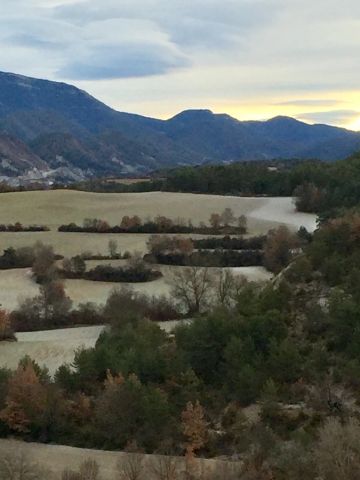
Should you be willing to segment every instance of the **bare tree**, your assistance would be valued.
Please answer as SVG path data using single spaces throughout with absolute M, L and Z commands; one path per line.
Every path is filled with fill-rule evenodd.
M 187 310 L 188 314 L 196 314 L 200 312 L 208 302 L 213 285 L 213 278 L 208 268 L 191 266 L 181 269 L 175 270 L 170 281 L 171 287 L 171 292 L 174 298 L 180 302 Z
M 167 455 L 163 455 L 161 456 L 154 456 L 150 466 L 151 471 L 156 480 L 178 480 L 178 458 L 173 456 Z
M 112 239 L 110 239 L 108 243 L 108 248 L 109 254 L 111 258 L 115 258 L 117 256 L 118 250 L 118 244 L 116 240 Z
M 61 480 L 80 480 L 79 473 L 69 469 L 65 469 L 62 473 Z
M 330 418 L 320 430 L 319 439 L 314 452 L 317 468 L 321 478 L 328 480 L 356 480 L 360 478 L 360 426 L 359 422 L 353 419 L 343 425 L 340 420 L 335 418 Z
M 209 222 L 212 228 L 213 228 L 216 230 L 220 228 L 221 224 L 221 215 L 217 213 L 212 213 L 209 219 Z
M 229 225 L 234 223 L 236 219 L 233 211 L 231 208 L 227 207 L 228 208 L 225 208 L 221 215 L 221 221 L 224 225 L 225 226 L 229 226 Z
M 69 469 L 64 470 L 62 474 L 62 480 L 100 480 L 99 469 L 97 462 L 91 459 L 86 459 L 80 466 L 79 471 L 73 471 Z
M 230 269 L 220 269 L 216 279 L 216 296 L 219 303 L 224 306 L 230 306 L 232 302 L 235 298 L 244 281 L 243 277 L 239 277 L 234 275 Z
M 246 233 L 247 231 L 247 217 L 244 215 L 240 215 L 238 218 L 238 228 L 243 232 L 241 233 Z
M 37 280 L 42 282 L 51 280 L 56 276 L 55 259 L 55 254 L 52 246 L 42 244 L 41 242 L 37 242 L 34 246 L 35 259 L 32 267 L 32 271 Z
M 117 469 L 119 474 L 119 480 L 140 480 L 143 476 L 143 472 L 144 470 L 143 465 L 144 455 L 141 453 L 126 453 L 122 459 L 118 461 L 117 465 Z
M 22 451 L 16 455 L 4 457 L 0 459 L 0 480 L 48 480 L 52 477 L 49 471 L 46 471 L 42 469 L 36 464 L 30 461 Z
M 187 462 L 186 467 L 185 478 L 191 480 L 238 480 L 242 479 L 242 471 L 241 464 L 236 462 L 214 461 L 209 465 L 205 460 L 200 459 L 195 462 Z

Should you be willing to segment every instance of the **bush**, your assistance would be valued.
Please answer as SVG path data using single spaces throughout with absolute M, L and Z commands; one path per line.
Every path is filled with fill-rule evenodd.
M 34 247 L 26 247 L 15 249 L 11 247 L 5 249 L 2 256 L 0 256 L 0 270 L 20 268 L 28 268 L 32 267 L 36 257 L 36 255 Z
M 197 251 L 189 255 L 180 253 L 169 253 L 149 254 L 144 256 L 144 260 L 151 263 L 155 263 L 167 265 L 189 266 L 206 267 L 234 267 L 257 266 L 263 266 L 263 253 L 258 250 L 244 250 L 240 251 L 232 250 L 217 250 L 215 251 Z
M 240 250 L 263 250 L 266 239 L 266 235 L 262 235 L 249 238 L 244 238 L 225 236 L 221 238 L 216 237 L 212 237 L 201 239 L 194 239 L 192 240 L 194 248 L 202 250 L 203 249 L 211 249 Z
M 144 265 L 140 265 L 127 267 L 114 267 L 110 265 L 99 265 L 88 271 L 61 270 L 60 273 L 66 277 L 72 279 L 82 279 L 92 281 L 120 283 L 142 283 L 156 280 L 162 277 L 162 273 L 159 271 L 150 269 Z
M 147 318 L 152 321 L 163 321 L 179 319 L 181 315 L 176 308 L 172 300 L 165 296 L 155 297 L 150 297 L 133 291 L 127 288 L 113 290 L 107 300 L 104 310 L 104 320 L 114 326 L 118 326 L 119 324 L 126 323 L 128 318 Z

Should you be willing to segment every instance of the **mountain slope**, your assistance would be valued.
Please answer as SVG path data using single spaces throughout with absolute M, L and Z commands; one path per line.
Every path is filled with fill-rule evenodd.
M 47 163 L 31 151 L 29 147 L 19 140 L 8 135 L 4 134 L 0 134 L 0 171 L 3 176 L 20 176 L 24 171 L 37 170 L 46 172 L 48 169 Z
M 14 74 L 0 72 L 0 116 L 3 126 L 11 128 L 16 122 L 23 130 L 27 139 L 43 133 L 51 116 L 54 124 L 49 127 L 53 131 L 61 126 L 68 129 L 74 127 L 78 131 L 83 132 L 98 133 L 108 129 L 119 129 L 132 130 L 135 126 L 145 128 L 157 123 L 158 121 L 135 115 L 117 112 L 83 91 L 73 86 L 63 83 L 31 78 Z M 22 122 L 22 115 L 30 112 L 35 115 L 36 124 L 32 126 L 29 125 L 29 119 L 25 117 Z
M 309 125 L 287 117 L 277 117 L 266 122 L 241 122 L 227 115 L 214 114 L 208 110 L 191 110 L 183 112 L 166 121 L 153 119 L 132 114 L 117 112 L 80 89 L 64 83 L 35 79 L 14 74 L 0 72 L 0 133 L 7 138 L 17 138 L 19 143 L 12 143 L 10 164 L 17 165 L 14 169 L 5 163 L 0 165 L 0 174 L 14 176 L 27 171 L 33 166 L 37 168 L 76 172 L 76 176 L 113 175 L 128 173 L 145 172 L 159 167 L 210 162 L 224 162 L 281 158 L 316 158 L 327 160 L 342 159 L 360 148 L 360 133 L 323 125 Z M 23 154 L 26 147 L 27 155 Z

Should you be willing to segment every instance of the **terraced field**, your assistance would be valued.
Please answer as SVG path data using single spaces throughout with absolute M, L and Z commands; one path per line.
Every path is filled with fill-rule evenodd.
M 37 233 L 0 233 L 0 251 L 10 246 L 16 247 L 32 245 L 37 240 L 53 245 L 57 252 L 66 256 L 71 256 L 85 252 L 96 254 L 107 254 L 109 239 L 116 239 L 120 251 L 136 251 L 145 252 L 148 235 L 142 234 L 109 234 L 63 233 L 56 231 L 60 224 L 74 222 L 81 224 L 84 218 L 88 217 L 105 219 L 111 224 L 119 223 L 123 215 L 138 215 L 143 218 L 160 214 L 173 218 L 191 218 L 193 222 L 207 221 L 211 213 L 230 206 L 237 216 L 244 214 L 248 217 L 249 234 L 264 233 L 270 228 L 283 223 L 294 229 L 298 229 L 302 224 L 312 231 L 316 225 L 315 215 L 296 213 L 291 198 L 254 198 L 157 192 L 133 194 L 106 194 L 62 190 L 50 191 L 26 192 L 2 194 L 0 198 L 0 223 L 11 223 L 18 221 L 26 225 L 35 223 L 48 225 L 52 231 Z M 0 304 L 7 309 L 13 309 L 22 297 L 35 295 L 39 289 L 32 281 L 28 269 L 0 271 Z M 66 285 L 67 292 L 76 304 L 90 300 L 102 304 L 116 284 L 78 280 L 67 280 Z M 168 293 L 169 287 L 170 268 L 163 267 L 164 277 L 158 281 L 134 285 L 135 289 L 152 295 Z M 238 273 L 244 275 L 251 280 L 261 280 L 269 278 L 269 274 L 261 267 L 234 269 Z
M 280 224 L 285 224 L 294 229 L 298 229 L 302 224 L 312 231 L 316 226 L 316 219 L 314 215 L 295 212 L 291 198 L 260 198 L 188 194 L 160 192 L 121 194 L 106 194 L 61 190 L 54 191 L 22 192 L 2 194 L 0 200 L 0 223 L 11 223 L 18 221 L 24 224 L 44 224 L 50 226 L 51 232 L 33 233 L 0 233 L 0 250 L 10 246 L 18 247 L 31 244 L 39 240 L 53 245 L 58 253 L 68 256 L 87 251 L 95 253 L 106 253 L 109 238 L 115 238 L 121 251 L 144 251 L 148 235 L 120 234 L 122 235 L 75 233 L 58 233 L 57 229 L 59 225 L 73 222 L 81 224 L 84 218 L 100 218 L 106 220 L 111 224 L 118 224 L 124 215 L 138 215 L 144 219 L 149 216 L 164 215 L 174 219 L 181 217 L 187 219 L 191 218 L 194 223 L 207 222 L 212 212 L 220 212 L 229 206 L 237 216 L 244 214 L 248 217 L 249 234 L 267 233 L 268 229 Z

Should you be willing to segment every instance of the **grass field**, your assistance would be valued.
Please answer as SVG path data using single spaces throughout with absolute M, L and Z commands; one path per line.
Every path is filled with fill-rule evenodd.
M 70 329 L 61 329 L 48 331 L 17 333 L 18 342 L 2 342 L 0 349 L 0 367 L 6 367 L 12 369 L 16 369 L 20 360 L 26 355 L 30 356 L 33 359 L 41 366 L 46 366 L 52 376 L 58 368 L 65 363 L 71 364 L 74 359 L 75 351 L 81 348 L 89 348 L 94 347 L 99 336 L 104 327 L 98 326 L 92 326 L 90 327 L 82 327 Z
M 248 217 L 249 234 L 267 233 L 268 229 L 280 224 L 285 224 L 294 229 L 302 225 L 312 230 L 316 227 L 315 215 L 296 213 L 291 198 L 254 198 L 157 192 L 122 194 L 105 194 L 62 190 L 50 191 L 21 192 L 1 194 L 0 201 L 0 223 L 11 223 L 18 221 L 24 224 L 45 224 L 51 228 L 51 232 L 37 233 L 0 233 L 0 250 L 10 246 L 22 246 L 31 244 L 40 239 L 45 243 L 51 243 L 59 253 L 66 255 L 74 255 L 87 250 L 96 253 L 106 253 L 109 238 L 116 238 L 120 250 L 144 251 L 147 239 L 146 235 L 110 235 L 67 233 L 60 233 L 56 231 L 59 225 L 73 222 L 81 224 L 85 217 L 106 219 L 110 224 L 118 224 L 124 215 L 138 215 L 142 218 L 151 217 L 161 214 L 175 219 L 179 217 L 190 219 L 195 223 L 202 221 L 207 222 L 212 212 L 220 212 L 227 207 L 231 207 L 237 216 L 244 214 Z
M 0 345 L 0 368 L 5 368 L 16 369 L 20 360 L 27 355 L 33 359 L 41 366 L 45 366 L 49 369 L 49 373 L 53 375 L 59 367 L 65 363 L 70 364 L 73 362 L 76 351 L 83 348 L 93 348 L 105 326 L 89 326 L 33 332 L 20 332 L 16 334 L 17 342 L 2 342 Z M 158 322 L 161 329 L 169 333 L 178 325 L 184 322 L 189 322 L 189 320 Z

